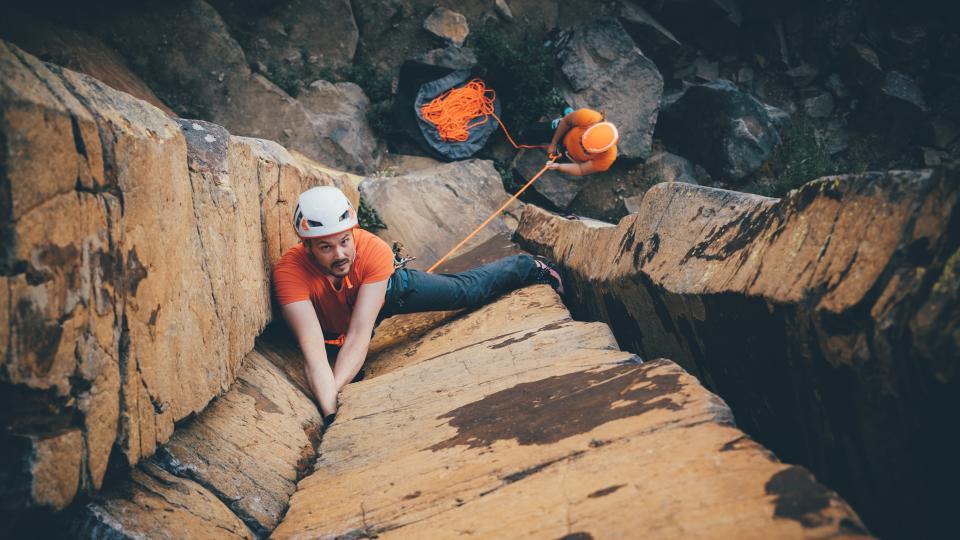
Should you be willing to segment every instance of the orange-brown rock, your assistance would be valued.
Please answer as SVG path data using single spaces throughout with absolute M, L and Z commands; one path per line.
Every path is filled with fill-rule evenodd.
M 191 485 L 189 490 L 182 490 L 182 504 L 175 512 L 184 517 L 183 530 L 168 526 L 158 527 L 152 532 L 164 536 L 200 538 L 207 536 L 202 526 L 213 500 L 220 500 L 226 513 L 246 524 L 243 530 L 259 537 L 265 536 L 276 526 L 298 481 L 307 471 L 314 459 L 322 421 L 314 402 L 272 360 L 282 356 L 293 362 L 302 358 L 297 349 L 261 340 L 244 361 L 242 371 L 230 391 L 217 399 L 194 419 L 179 429 L 154 457 L 138 466 L 132 490 L 118 489 L 97 498 L 82 510 L 76 524 L 83 536 L 97 536 L 97 532 L 107 527 L 120 535 L 133 536 L 163 522 L 169 510 L 154 503 L 150 486 L 137 482 L 142 478 L 159 475 L 163 478 L 175 477 L 174 485 Z
M 949 502 L 960 475 L 960 431 L 955 420 L 960 412 L 958 314 L 960 222 L 960 177 L 955 169 L 824 178 L 807 184 L 780 200 L 675 183 L 659 184 L 645 194 L 638 213 L 626 217 L 616 226 L 568 220 L 528 207 L 517 232 L 523 246 L 562 262 L 575 317 L 609 322 L 621 346 L 646 358 L 671 357 L 729 402 L 741 427 L 786 460 L 803 463 L 851 502 L 870 527 L 890 536 L 935 536 L 951 527 Z
M 235 380 L 240 362 L 270 317 L 269 265 L 298 240 L 288 227 L 298 192 L 317 184 L 350 185 L 332 177 L 304 158 L 292 156 L 275 143 L 235 137 L 213 124 L 173 120 L 158 109 L 86 76 L 46 64 L 0 41 L 0 247 L 0 279 L 7 293 L 0 313 L 2 428 L 0 443 L 10 459 L 4 464 L 5 509 L 34 505 L 62 508 L 80 491 L 91 493 L 100 487 L 111 454 L 132 464 L 151 453 L 172 434 L 175 422 L 200 411 Z
M 572 321 L 555 293 L 547 285 L 525 288 L 408 343 L 408 348 L 389 348 L 371 361 L 390 369 L 345 388 L 337 421 L 324 435 L 314 473 L 301 481 L 273 538 L 384 537 L 416 538 L 441 536 L 582 538 L 621 537 L 694 538 L 756 537 L 777 538 L 864 537 L 868 534 L 847 505 L 800 467 L 785 465 L 733 426 L 729 408 L 677 365 L 665 359 L 639 364 L 635 355 L 620 351 L 607 325 Z
M 232 513 L 224 503 L 196 482 L 172 474 L 151 463 L 146 463 L 133 471 L 130 479 L 117 489 L 117 496 L 90 503 L 84 508 L 83 519 L 74 525 L 70 536 L 88 538 L 232 538 L 252 539 L 256 538 L 238 517 Z M 149 513 L 143 513 L 144 508 L 152 509 Z

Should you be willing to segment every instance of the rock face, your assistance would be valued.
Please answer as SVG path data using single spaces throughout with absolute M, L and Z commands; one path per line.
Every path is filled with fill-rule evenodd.
M 302 365 L 302 357 L 298 351 L 276 346 L 268 340 L 258 343 L 257 348 L 246 357 L 236 384 L 187 425 L 179 429 L 154 457 L 138 466 L 130 481 L 98 496 L 80 510 L 74 520 L 74 528 L 81 537 L 100 537 L 171 536 L 196 538 L 223 535 L 217 528 L 225 528 L 233 535 L 244 537 L 266 537 L 277 524 L 298 481 L 307 471 L 314 458 L 322 418 L 309 396 L 270 359 L 286 356 Z M 292 336 L 274 333 L 285 340 Z
M 379 162 L 382 151 L 365 120 L 368 101 L 357 88 L 336 87 L 344 99 L 331 108 L 329 102 L 332 92 L 321 87 L 319 98 L 315 97 L 316 88 L 308 87 L 304 101 L 295 99 L 265 76 L 251 71 L 243 50 L 228 32 L 227 26 L 213 8 L 201 0 L 191 1 L 132 11 L 119 10 L 101 23 L 101 32 L 114 47 L 128 56 L 132 66 L 179 116 L 205 119 L 225 127 L 235 134 L 275 140 L 329 166 L 361 173 L 372 172 Z
M 175 422 L 200 411 L 235 380 L 240 361 L 271 316 L 268 267 L 298 239 L 289 227 L 296 195 L 305 188 L 337 181 L 271 142 L 231 137 L 223 128 L 203 122 L 175 121 L 156 108 L 83 75 L 44 64 L 16 48 L 0 42 L 0 140 L 4 141 L 0 172 L 3 211 L 0 277 L 9 293 L 2 309 L 0 395 L 4 396 L 2 439 L 4 462 L 5 513 L 23 506 L 64 507 L 79 491 L 90 493 L 100 488 L 112 450 L 118 462 L 136 463 L 171 436 Z M 200 350 L 208 352 L 201 363 L 189 356 Z
M 314 473 L 300 482 L 289 509 L 272 538 L 449 536 L 579 538 L 610 537 L 737 537 L 747 531 L 760 537 L 867 537 L 866 531 L 846 504 L 799 467 L 783 464 L 733 426 L 729 408 L 668 359 L 639 363 L 634 355 L 619 351 L 610 330 L 603 324 L 572 321 L 552 289 L 539 285 L 517 291 L 488 306 L 386 350 L 368 362 L 387 367 L 376 377 L 345 387 L 337 420 L 324 436 Z
M 369 178 L 361 184 L 360 191 L 364 201 L 377 211 L 387 228 L 376 233 L 388 242 L 401 241 L 407 252 L 418 257 L 409 267 L 426 269 L 444 255 L 493 213 L 509 196 L 503 189 L 501 178 L 491 162 L 482 160 L 468 160 L 446 164 L 393 177 Z M 513 231 L 501 217 L 497 217 L 462 249 L 462 253 L 498 234 L 509 234 Z M 518 209 L 522 203 L 514 203 L 513 210 Z
M 691 86 L 680 94 L 665 101 L 656 132 L 670 148 L 704 166 L 714 178 L 726 181 L 737 181 L 756 171 L 769 158 L 780 141 L 778 129 L 788 119 L 784 112 L 761 102 L 752 96 L 740 91 L 730 81 L 719 80 L 707 84 Z
M 960 431 L 952 420 L 960 410 L 957 385 L 960 316 L 957 311 L 960 217 L 958 173 L 954 169 L 827 178 L 809 183 L 782 201 L 677 183 L 659 184 L 645 194 L 638 214 L 623 219 L 615 228 L 565 220 L 528 207 L 517 233 L 526 247 L 562 262 L 576 317 L 610 322 L 620 345 L 645 357 L 670 356 L 710 387 L 728 398 L 740 426 L 785 459 L 803 463 L 847 498 L 871 526 L 884 529 L 890 536 L 940 537 L 952 527 L 947 504 L 960 473 L 955 457 L 960 451 Z
M 619 155 L 630 159 L 644 159 L 649 156 L 663 88 L 663 79 L 653 62 L 638 49 L 617 19 L 603 17 L 576 27 L 562 38 L 558 46 L 558 58 L 568 86 L 563 89 L 564 99 L 575 108 L 586 107 L 605 112 L 607 119 L 616 124 L 620 132 Z

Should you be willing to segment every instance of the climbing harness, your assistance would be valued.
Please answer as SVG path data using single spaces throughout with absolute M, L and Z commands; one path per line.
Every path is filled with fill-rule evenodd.
M 517 149 L 545 149 L 547 145 L 522 145 L 516 143 L 499 117 L 494 111 L 495 91 L 486 87 L 481 79 L 472 79 L 464 86 L 447 91 L 423 106 L 420 111 L 423 118 L 435 126 L 442 139 L 446 141 L 466 141 L 469 135 L 469 130 L 485 124 L 491 116 L 497 121 L 511 145 Z M 539 178 L 547 170 L 549 165 L 545 165 L 532 178 L 472 232 L 429 268 L 426 272 L 431 273 L 454 253 L 477 234 L 511 204 Z M 556 162 L 560 154 L 549 155 L 550 163 Z

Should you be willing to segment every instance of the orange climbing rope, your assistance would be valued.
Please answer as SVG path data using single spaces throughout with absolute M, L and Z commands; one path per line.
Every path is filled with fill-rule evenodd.
M 499 117 L 495 114 L 494 103 L 496 96 L 495 91 L 487 88 L 481 79 L 473 79 L 463 86 L 449 90 L 422 107 L 421 114 L 424 119 L 434 125 L 443 140 L 465 142 L 469 137 L 469 130 L 486 123 L 490 115 L 498 122 L 509 142 L 517 149 L 524 148 L 531 149 L 548 147 L 544 145 L 520 145 L 515 142 Z M 431 273 L 461 247 L 477 234 L 534 183 L 547 169 L 547 164 L 529 180 L 529 181 L 465 238 L 426 271 Z M 551 163 L 557 160 L 560 155 L 550 155 Z

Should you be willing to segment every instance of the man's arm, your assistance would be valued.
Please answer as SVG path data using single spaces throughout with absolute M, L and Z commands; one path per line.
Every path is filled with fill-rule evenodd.
M 320 406 L 321 413 L 325 416 L 336 413 L 338 388 L 327 358 L 322 330 L 313 305 L 308 299 L 287 304 L 282 306 L 282 312 L 285 319 L 296 335 L 305 360 L 304 367 L 310 388 Z
M 359 371 L 365 361 L 377 316 L 383 306 L 388 280 L 364 284 L 360 286 L 357 299 L 353 309 L 348 329 L 343 346 L 339 352 L 333 372 L 337 390 L 341 389 L 353 379 Z
M 597 172 L 598 172 L 591 161 L 580 163 L 565 163 L 547 162 L 547 166 L 548 170 L 556 170 L 572 176 L 583 176 Z
M 547 151 L 549 155 L 556 154 L 558 145 L 561 139 L 573 125 L 572 120 L 572 115 L 576 113 L 574 111 L 563 117 L 558 124 Z

